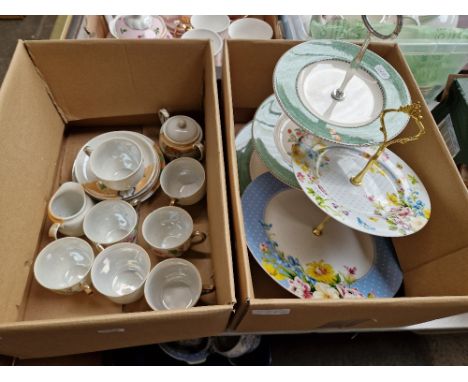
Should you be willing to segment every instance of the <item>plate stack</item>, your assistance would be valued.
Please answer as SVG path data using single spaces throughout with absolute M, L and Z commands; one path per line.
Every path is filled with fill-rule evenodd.
M 422 182 L 407 164 L 386 147 L 393 143 L 406 143 L 418 138 L 424 131 L 419 114 L 419 105 L 412 104 L 408 89 L 398 72 L 385 59 L 368 50 L 358 64 L 354 64 L 360 52 L 359 46 L 341 41 L 310 41 L 291 48 L 278 62 L 273 76 L 274 94 L 266 99 L 259 107 L 252 122 L 246 125 L 236 138 L 239 176 L 248 246 L 252 254 L 263 269 L 280 284 L 300 298 L 393 297 L 402 283 L 402 274 L 390 241 L 384 238 L 405 236 L 415 233 L 424 227 L 430 216 L 430 199 Z M 421 131 L 414 137 L 395 139 L 405 128 L 412 118 Z

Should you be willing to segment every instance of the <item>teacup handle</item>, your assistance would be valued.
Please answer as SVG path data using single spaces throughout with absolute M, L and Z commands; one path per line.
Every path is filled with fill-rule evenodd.
M 59 239 L 58 238 L 58 231 L 61 226 L 61 223 L 53 223 L 49 229 L 48 234 L 49 237 L 54 239 L 55 240 Z
M 91 154 L 93 150 L 94 149 L 90 146 L 85 146 L 83 149 L 84 153 L 88 156 L 91 156 Z
M 205 241 L 207 237 L 207 236 L 204 232 L 197 230 L 193 232 L 191 236 L 191 244 L 199 244 Z M 199 239 L 196 239 L 197 238 Z
M 98 252 L 98 253 L 102 252 L 105 248 L 101 244 L 93 242 L 94 245 Z
M 167 109 L 163 108 L 159 110 L 158 115 L 162 126 L 170 117 L 170 115 Z
M 177 204 L 176 203 L 178 202 L 178 199 L 174 198 L 172 198 L 169 204 L 169 206 L 173 206 Z
M 204 156 L 204 145 L 201 143 L 195 143 L 193 146 L 193 147 L 198 149 L 199 153 L 199 157 L 198 160 L 202 160 Z
M 88 295 L 92 295 L 94 292 L 90 286 L 86 283 L 82 283 L 81 285 L 80 283 L 80 287 L 82 291 L 83 291 Z

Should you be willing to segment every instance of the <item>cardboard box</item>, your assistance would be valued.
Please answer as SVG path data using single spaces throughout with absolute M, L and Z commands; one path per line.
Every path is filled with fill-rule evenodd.
M 417 142 L 406 145 L 395 145 L 390 148 L 412 167 L 425 184 L 431 198 L 432 216 L 426 227 L 417 234 L 393 240 L 404 275 L 404 296 L 396 298 L 347 300 L 302 300 L 293 297 L 270 279 L 249 255 L 246 244 L 239 188 L 235 147 L 235 132 L 252 118 L 256 109 L 266 97 L 272 94 L 272 74 L 277 61 L 289 49 L 300 42 L 288 41 L 229 41 L 226 46 L 223 73 L 224 128 L 230 188 L 230 197 L 236 254 L 237 298 L 239 302 L 234 319 L 230 328 L 240 332 L 308 331 L 320 328 L 338 329 L 343 328 L 382 328 L 409 325 L 468 311 L 468 214 L 468 193 L 452 160 L 441 136 L 398 46 L 394 44 L 374 43 L 370 48 L 388 61 L 399 71 L 408 86 L 413 100 L 422 102 L 426 134 Z M 403 134 L 414 135 L 415 127 L 410 125 Z
M 0 195 L 1 233 L 0 256 L 0 353 L 25 358 L 55 356 L 216 335 L 225 330 L 235 303 L 223 154 L 214 65 L 210 45 L 205 41 L 137 41 L 91 40 L 87 41 L 43 41 L 19 42 L 0 93 L 0 138 L 3 143 L 0 170 L 2 189 Z M 193 217 L 195 227 L 205 231 L 209 238 L 184 256 L 201 270 L 204 285 L 214 284 L 215 292 L 202 297 L 197 307 L 186 310 L 152 312 L 143 300 L 125 307 L 112 303 L 97 293 L 92 296 L 83 295 L 60 296 L 41 288 L 31 275 L 35 256 L 49 241 L 47 231 L 50 224 L 46 217 L 47 202 L 59 183 L 70 179 L 72 163 L 77 152 L 88 139 L 103 132 L 121 129 L 140 131 L 156 139 L 159 124 L 156 112 L 163 106 L 174 114 L 188 114 L 197 119 L 204 128 L 206 151 L 207 195 L 204 201 L 186 209 Z M 169 199 L 159 191 L 140 207 L 140 227 L 145 215 L 158 207 L 169 203 Z M 138 243 L 145 246 L 140 235 Z

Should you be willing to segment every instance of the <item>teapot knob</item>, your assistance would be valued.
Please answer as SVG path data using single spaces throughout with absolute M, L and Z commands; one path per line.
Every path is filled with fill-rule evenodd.
M 184 129 L 187 127 L 187 124 L 185 120 L 182 119 L 177 122 L 177 127 Z

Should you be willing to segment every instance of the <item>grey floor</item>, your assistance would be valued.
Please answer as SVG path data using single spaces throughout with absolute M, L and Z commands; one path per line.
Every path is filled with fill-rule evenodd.
M 277 365 L 464 365 L 468 364 L 468 333 L 423 334 L 407 333 L 368 333 L 366 334 L 338 334 L 282 335 L 265 337 L 264 340 L 271 352 L 272 364 Z M 28 16 L 21 20 L 0 20 L 0 83 L 3 79 L 18 39 L 46 39 L 50 37 L 56 17 L 52 16 Z M 37 360 L 14 360 L 9 357 L 0 357 L 0 365 L 7 365 L 13 362 L 22 365 L 40 364 L 63 365 L 96 365 L 105 364 L 110 352 Z M 140 364 L 158 364 L 157 359 L 151 359 L 151 353 L 157 358 L 158 352 L 150 353 L 150 357 L 139 348 L 134 350 L 135 357 L 141 354 L 146 354 L 142 360 Z

